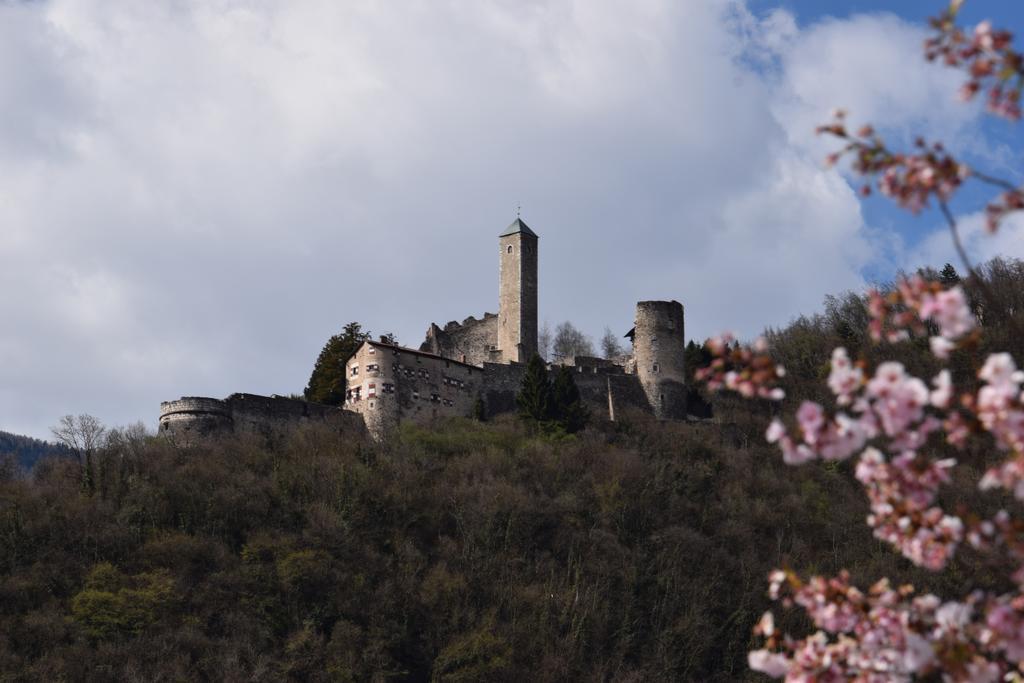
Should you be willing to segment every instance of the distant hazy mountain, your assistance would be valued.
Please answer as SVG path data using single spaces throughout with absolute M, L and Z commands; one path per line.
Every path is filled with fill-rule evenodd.
M 67 449 L 62 446 L 30 437 L 18 435 L 0 431 L 0 459 L 10 454 L 14 456 L 21 467 L 27 470 L 31 469 L 38 460 L 47 455 L 59 455 L 67 453 Z

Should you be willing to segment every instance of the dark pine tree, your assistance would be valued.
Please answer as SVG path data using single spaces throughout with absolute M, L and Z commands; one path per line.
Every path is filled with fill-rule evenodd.
M 364 332 L 358 322 L 351 322 L 345 326 L 342 332 L 329 338 L 317 359 L 308 384 L 304 391 L 304 395 L 307 400 L 328 405 L 339 405 L 343 403 L 345 394 L 345 364 L 363 342 L 371 337 L 369 332 Z
M 545 362 L 536 353 L 528 362 L 526 374 L 523 380 L 520 391 L 516 398 L 519 414 L 523 417 L 542 422 L 552 419 L 552 409 L 553 401 L 551 384 L 548 378 Z
M 946 263 L 940 273 L 939 279 L 942 284 L 947 287 L 950 287 L 960 283 L 961 279 L 955 267 L 951 263 Z
M 583 403 L 571 369 L 566 366 L 562 366 L 559 371 L 552 386 L 552 416 L 562 427 L 566 432 L 572 434 L 582 430 L 590 418 L 589 411 Z

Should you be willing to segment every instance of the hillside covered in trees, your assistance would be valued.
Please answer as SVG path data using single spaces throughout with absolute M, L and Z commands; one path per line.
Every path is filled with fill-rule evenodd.
M 114 431 L 94 456 L 86 487 L 79 459 L 47 458 L 28 477 L 5 468 L 0 482 L 0 662 L 4 680 L 530 681 L 759 680 L 746 666 L 752 626 L 768 605 L 765 576 L 783 564 L 805 575 L 849 569 L 862 586 L 884 576 L 943 594 L 962 594 L 965 586 L 995 585 L 1006 572 L 965 551 L 943 574 L 923 573 L 870 535 L 863 491 L 853 482 L 852 462 L 787 467 L 762 435 L 774 405 L 707 396 L 715 419 L 697 423 L 658 423 L 636 413 L 613 424 L 594 422 L 575 435 L 552 434 L 512 415 L 488 424 L 457 418 L 428 429 L 407 427 L 389 444 L 343 439 L 314 427 L 276 442 L 234 437 L 184 449 L 136 431 Z M 824 312 L 769 333 L 772 351 L 787 367 L 788 410 L 822 392 L 831 348 L 840 343 L 871 363 L 880 352 L 866 341 L 863 301 L 853 294 L 828 299 Z M 999 300 L 974 303 L 985 330 L 979 349 L 1009 349 L 1020 360 L 1022 340 L 1012 332 L 1024 309 L 1024 263 L 996 261 L 984 273 Z M 973 488 L 986 453 L 967 453 L 963 476 L 944 491 L 950 502 L 994 503 Z M 931 363 L 925 343 L 916 340 L 884 349 L 926 377 Z M 955 361 L 957 373 L 968 373 L 971 351 Z M 806 625 L 794 621 L 782 627 L 796 633 Z
M 58 456 L 67 454 L 66 449 L 62 446 L 38 439 L 14 434 L 0 430 L 0 459 L 11 458 L 16 462 L 18 466 L 26 470 L 31 469 L 37 461 L 44 457 L 53 455 Z

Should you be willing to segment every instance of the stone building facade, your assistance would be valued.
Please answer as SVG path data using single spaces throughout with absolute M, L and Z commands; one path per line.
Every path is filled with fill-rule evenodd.
M 439 417 L 471 415 L 482 388 L 484 370 L 480 367 L 421 351 L 367 340 L 347 362 L 345 409 L 361 415 L 369 433 L 379 439 L 392 432 L 402 420 L 424 425 Z
M 515 398 L 525 374 L 526 363 L 538 350 L 538 235 L 518 218 L 499 237 L 499 289 L 498 312 L 440 326 L 431 323 L 419 350 L 366 340 L 345 365 L 346 399 L 341 409 L 291 399 L 235 394 L 223 400 L 192 396 L 161 404 L 160 431 L 181 440 L 222 431 L 254 431 L 265 434 L 307 421 L 323 421 L 347 431 L 362 430 L 381 440 L 406 421 L 422 424 L 447 416 L 469 416 L 480 410 L 489 416 L 516 410 Z M 678 301 L 642 301 L 637 304 L 633 329 L 626 335 L 633 342 L 633 353 L 613 360 L 580 356 L 562 363 L 573 368 L 577 386 L 596 417 L 613 420 L 626 409 L 643 410 L 660 419 L 682 420 L 687 417 L 684 351 L 685 345 L 684 308 Z M 560 367 L 548 365 L 552 377 Z

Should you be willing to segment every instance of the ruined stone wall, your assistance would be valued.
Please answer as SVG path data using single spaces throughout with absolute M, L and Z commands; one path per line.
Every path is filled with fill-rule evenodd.
M 481 367 L 485 362 L 500 360 L 497 352 L 498 316 L 492 313 L 485 313 L 483 318 L 479 320 L 470 315 L 461 324 L 452 320 L 442 328 L 432 323 L 419 350 L 432 354 Z
M 643 301 L 637 303 L 634 342 L 634 353 L 636 373 L 656 417 L 663 419 L 686 419 L 685 350 L 684 313 L 683 305 L 676 301 Z
M 284 431 L 306 423 L 319 423 L 334 427 L 341 431 L 357 433 L 363 430 L 362 420 L 356 415 L 337 407 L 312 403 L 298 399 L 276 396 L 269 397 L 244 393 L 235 393 L 224 400 L 231 413 L 235 433 L 251 433 L 269 437 L 278 436 Z
M 383 438 L 392 433 L 401 421 L 410 421 L 419 424 L 427 424 L 439 417 L 458 416 L 470 416 L 479 393 L 483 371 L 470 365 L 410 349 L 366 342 L 348 363 L 346 371 L 347 380 L 346 407 L 363 415 L 368 431 L 377 439 Z

